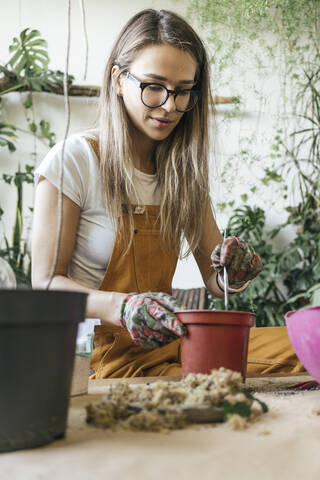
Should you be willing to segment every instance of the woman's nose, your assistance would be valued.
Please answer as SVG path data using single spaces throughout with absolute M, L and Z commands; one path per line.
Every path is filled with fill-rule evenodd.
M 166 102 L 160 107 L 164 108 L 167 112 L 171 112 L 176 110 L 176 106 L 174 96 L 171 92 L 168 97 Z

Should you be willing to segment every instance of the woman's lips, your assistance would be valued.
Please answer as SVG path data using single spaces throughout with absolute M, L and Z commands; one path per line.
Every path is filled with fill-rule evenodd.
M 172 121 L 167 119 L 161 118 L 150 117 L 152 120 L 155 126 L 159 128 L 165 128 L 169 126 L 172 122 Z

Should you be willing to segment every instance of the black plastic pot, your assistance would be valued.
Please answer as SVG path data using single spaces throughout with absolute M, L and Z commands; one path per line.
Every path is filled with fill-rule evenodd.
M 63 291 L 29 290 L 0 290 L 0 452 L 36 447 L 47 444 L 65 435 L 67 416 L 75 350 L 78 323 L 84 320 L 87 293 Z

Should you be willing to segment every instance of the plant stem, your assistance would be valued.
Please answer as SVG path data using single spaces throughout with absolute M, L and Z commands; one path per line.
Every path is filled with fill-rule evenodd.
M 24 83 L 16 85 L 8 89 L 1 92 L 0 91 L 0 96 L 19 89 L 22 87 L 26 86 L 27 84 L 25 81 Z

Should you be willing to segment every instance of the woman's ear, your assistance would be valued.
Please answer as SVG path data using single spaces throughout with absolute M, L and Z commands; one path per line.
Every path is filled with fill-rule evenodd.
M 122 96 L 122 75 L 119 76 L 117 80 L 116 79 L 116 75 L 120 68 L 118 65 L 114 65 L 112 68 L 111 73 L 114 87 L 115 87 L 117 94 L 117 95 Z

